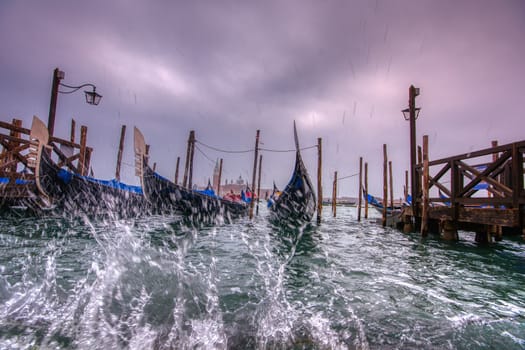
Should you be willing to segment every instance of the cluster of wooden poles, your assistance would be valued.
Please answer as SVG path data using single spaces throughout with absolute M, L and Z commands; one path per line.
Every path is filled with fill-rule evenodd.
M 357 211 L 357 220 L 361 222 L 361 215 L 363 204 L 361 199 L 368 197 L 368 163 L 364 162 L 364 173 L 363 170 L 363 157 L 359 157 L 359 173 L 348 176 L 338 178 L 338 171 L 334 171 L 334 178 L 332 191 L 331 210 L 334 218 L 337 216 L 337 191 L 338 181 L 347 178 L 359 175 Z M 388 200 L 390 200 L 390 208 L 394 208 L 393 185 L 392 162 L 388 160 L 387 149 L 387 145 L 383 143 L 383 200 L 382 207 L 383 205 L 382 225 L 386 227 L 387 219 Z M 404 189 L 405 201 L 407 197 L 408 181 L 408 170 L 405 173 L 405 185 Z M 368 200 L 365 199 L 364 208 L 364 218 L 368 219 Z

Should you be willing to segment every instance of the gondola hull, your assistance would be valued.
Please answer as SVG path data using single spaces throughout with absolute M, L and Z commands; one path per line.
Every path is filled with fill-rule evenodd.
M 155 210 L 161 213 L 166 213 L 179 214 L 193 222 L 206 223 L 214 223 L 219 220 L 223 219 L 229 221 L 233 218 L 246 215 L 248 206 L 243 203 L 239 203 L 226 200 L 187 189 L 174 183 L 154 172 L 148 165 L 143 165 L 142 183 L 145 196 Z
M 275 198 L 275 191 L 272 197 L 273 199 L 270 206 L 270 221 L 275 224 L 286 227 L 293 228 L 302 227 L 311 222 L 316 209 L 316 196 L 308 174 L 301 157 L 300 152 L 297 134 L 294 122 L 294 131 L 296 147 L 296 159 L 294 171 L 291 179 L 281 194 Z
M 62 169 L 52 160 L 50 151 L 48 130 L 44 123 L 38 118 L 34 116 L 30 134 L 31 144 L 29 151 L 27 167 L 34 171 L 34 180 L 30 181 L 26 187 L 27 195 L 22 196 L 22 202 L 18 207 L 24 207 L 25 214 L 51 216 L 58 216 L 67 218 L 82 217 L 120 218 L 137 216 L 147 212 L 148 206 L 141 192 L 140 187 L 126 185 L 114 180 L 106 181 L 79 175 Z
M 173 182 L 161 176 L 152 170 L 148 164 L 148 159 L 144 137 L 138 128 L 134 127 L 134 134 L 135 160 L 135 167 L 136 175 L 140 178 L 145 198 L 155 211 L 164 214 L 178 214 L 192 223 L 214 224 L 223 220 L 227 222 L 234 218 L 247 214 L 248 208 L 247 204 L 228 200 L 217 196 L 211 195 L 188 189 Z
M 151 208 L 145 200 L 140 187 L 126 185 L 116 181 L 105 181 L 78 175 L 60 168 L 54 163 L 46 152 L 42 152 L 39 169 L 39 185 L 48 198 L 48 207 L 41 206 L 40 211 L 58 213 L 64 216 L 78 216 L 124 218 L 136 217 L 150 212 Z
M 285 226 L 294 227 L 300 227 L 310 222 L 315 212 L 316 202 L 316 197 L 307 174 L 300 171 L 301 164 L 296 164 L 296 169 L 289 183 L 279 197 L 270 207 L 270 219 L 273 223 Z M 298 161 L 301 163 L 300 158 Z

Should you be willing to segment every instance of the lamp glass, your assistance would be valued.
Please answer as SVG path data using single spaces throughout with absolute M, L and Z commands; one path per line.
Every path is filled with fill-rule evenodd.
M 83 91 L 85 92 L 86 102 L 89 104 L 93 105 L 97 105 L 99 104 L 102 97 L 102 96 L 95 92 L 97 91 L 94 90 L 92 91 Z
M 402 111 L 403 115 L 405 120 L 409 120 L 410 118 L 410 110 L 411 109 L 407 108 L 403 110 Z
M 410 110 L 409 108 L 405 108 L 407 109 L 402 110 L 403 115 L 405 120 L 410 120 Z M 416 108 L 415 109 L 415 119 L 417 119 L 419 115 L 421 109 L 422 108 L 418 107 Z

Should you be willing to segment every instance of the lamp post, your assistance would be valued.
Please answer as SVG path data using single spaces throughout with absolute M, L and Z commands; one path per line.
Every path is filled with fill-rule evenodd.
M 410 162 L 411 184 L 411 202 L 412 214 L 414 218 L 416 218 L 418 209 L 416 201 L 416 195 L 417 197 L 416 189 L 418 188 L 416 176 L 416 120 L 418 117 L 421 109 L 415 107 L 415 97 L 420 94 L 420 88 L 415 88 L 412 84 L 409 88 L 409 102 L 408 100 L 409 107 L 403 110 L 404 119 L 410 121 Z
M 57 68 L 56 67 L 53 73 L 53 78 L 51 96 L 49 113 L 48 122 L 48 126 L 49 136 L 52 137 L 54 133 L 55 117 L 56 113 L 57 99 L 59 93 L 68 94 L 73 93 L 84 87 L 92 87 L 92 91 L 84 91 L 86 99 L 86 103 L 93 105 L 98 105 L 102 97 L 103 96 L 96 92 L 96 86 L 90 83 L 83 84 L 79 86 L 71 86 L 60 82 L 65 78 L 65 73 Z M 59 88 L 61 86 L 71 90 L 68 91 L 60 91 Z

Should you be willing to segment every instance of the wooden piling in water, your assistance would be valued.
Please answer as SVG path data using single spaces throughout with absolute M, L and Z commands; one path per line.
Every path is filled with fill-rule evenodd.
M 220 158 L 219 167 L 218 181 L 217 188 L 217 196 L 220 196 L 220 192 L 222 177 L 223 160 L 224 159 Z
M 190 152 L 189 169 L 188 174 L 189 172 L 188 179 L 188 189 L 192 190 L 193 185 L 192 181 L 193 175 L 193 163 L 194 159 L 195 141 L 195 132 L 192 130 L 190 133 L 191 143 Z
M 423 135 L 423 170 L 422 193 L 422 208 L 421 231 L 421 235 L 424 237 L 428 235 L 428 221 L 429 199 L 429 168 L 428 145 L 428 135 Z
M 364 171 L 364 188 L 365 194 L 364 192 L 365 204 L 365 209 L 364 218 L 367 219 L 368 219 L 368 164 L 369 163 L 365 162 Z M 360 193 L 359 196 L 361 196 L 364 194 Z
M 126 125 L 122 125 L 121 130 L 119 145 L 119 147 L 117 157 L 117 161 L 115 175 L 115 179 L 120 182 L 120 174 L 122 158 L 123 153 L 124 143 L 126 131 Z
M 258 217 L 259 211 L 260 194 L 261 184 L 261 177 L 262 161 L 263 155 L 262 157 L 262 153 L 259 157 L 258 176 L 257 195 L 257 199 L 256 214 Z M 253 199 L 253 196 L 252 197 Z
M 322 186 L 322 138 L 318 138 L 318 143 L 317 147 L 318 151 L 318 160 L 317 183 L 318 200 L 317 207 L 317 224 L 321 224 L 322 209 L 323 205 L 322 203 L 323 199 Z
M 335 171 L 334 174 L 333 186 L 332 193 L 332 212 L 334 219 L 336 216 L 336 207 L 337 185 L 337 171 Z
M 70 139 L 70 140 L 73 144 L 75 141 L 76 122 L 75 121 L 73 118 L 71 121 Z
M 360 221 L 361 221 L 361 215 L 362 195 L 362 171 L 363 159 L 361 156 L 359 159 L 359 177 L 358 196 L 358 201 L 357 220 Z
M 386 228 L 387 218 L 387 198 L 388 194 L 387 171 L 388 158 L 387 157 L 387 145 L 383 143 L 383 154 L 384 158 L 383 167 L 383 205 L 382 222 L 382 226 Z
M 178 156 L 177 158 L 175 171 L 174 182 L 177 185 L 178 184 L 179 170 L 180 157 Z
M 390 161 L 388 162 L 389 168 L 389 183 L 390 201 L 390 206 L 392 210 L 394 209 L 394 205 L 393 190 L 393 180 L 392 165 L 392 161 Z
M 86 160 L 86 154 L 87 132 L 87 126 L 81 126 L 80 145 L 80 153 L 78 165 L 79 174 L 84 175 L 86 175 L 87 170 L 85 166 Z
M 408 170 L 406 170 L 405 173 L 405 178 L 404 195 L 404 199 L 408 204 L 408 197 L 409 189 L 408 191 L 409 186 L 408 181 Z
M 501 241 L 502 239 L 502 227 L 497 225 L 493 225 L 490 229 L 494 237 L 495 241 Z M 493 140 L 492 142 L 491 140 L 491 147 L 495 149 L 498 145 L 498 141 L 497 140 Z M 498 158 L 498 153 L 493 153 L 492 156 L 492 162 L 496 162 Z M 493 197 L 493 195 L 491 192 L 487 192 L 489 197 Z
M 257 130 L 256 133 L 255 147 L 254 154 L 254 161 L 252 177 L 252 183 L 251 181 L 252 187 L 251 189 L 252 193 L 252 197 L 250 203 L 249 214 L 249 218 L 252 219 L 253 217 L 254 201 L 255 185 L 257 168 L 258 148 L 259 144 L 260 130 Z
M 185 189 L 187 187 L 188 181 L 189 162 L 192 142 L 192 132 L 194 131 L 190 131 L 189 137 L 188 137 L 186 154 L 185 165 L 184 173 L 183 177 L 183 181 L 182 185 Z

